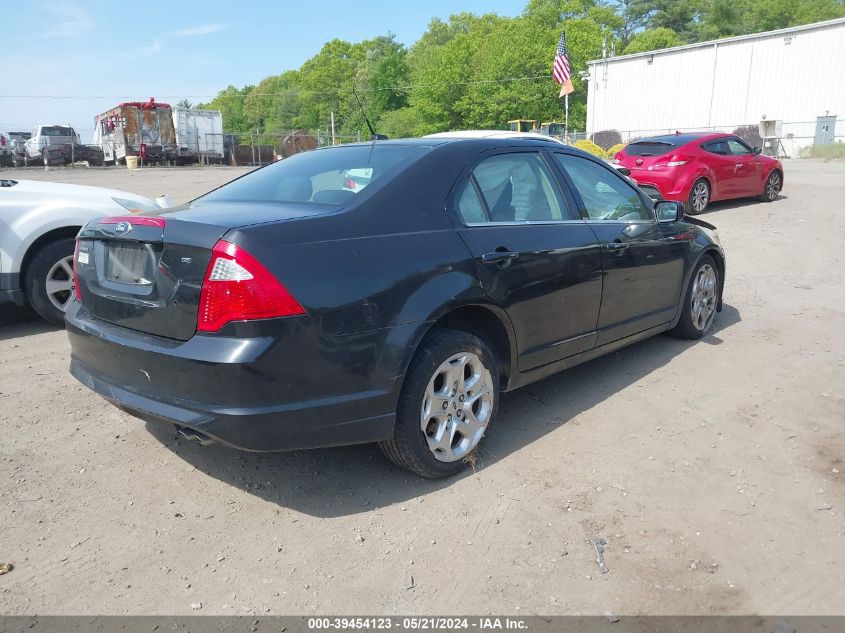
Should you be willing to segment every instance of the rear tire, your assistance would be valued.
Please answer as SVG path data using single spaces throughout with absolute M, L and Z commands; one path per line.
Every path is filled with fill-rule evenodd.
M 411 362 L 404 381 L 397 410 L 394 438 L 379 444 L 386 457 L 395 464 L 425 478 L 433 479 L 449 477 L 465 469 L 468 464 L 474 464 L 478 451 L 497 412 L 499 396 L 499 374 L 494 355 L 482 340 L 466 332 L 444 329 L 437 330 L 425 339 Z
M 710 202 L 711 190 L 709 182 L 704 178 L 699 178 L 693 185 L 690 191 L 687 208 L 689 215 L 696 215 L 706 210 Z
M 760 199 L 765 202 L 773 202 L 778 196 L 782 187 L 782 179 L 779 171 L 775 168 L 768 176 L 764 185 L 764 189 Z
M 702 338 L 710 331 L 714 322 L 720 297 L 719 293 L 721 288 L 719 270 L 713 258 L 709 255 L 704 255 L 697 264 L 688 284 L 681 309 L 681 316 L 677 324 L 670 332 L 673 336 L 694 340 Z
M 27 268 L 24 285 L 27 301 L 36 313 L 48 321 L 56 325 L 63 326 L 65 309 L 73 292 L 73 275 L 72 271 L 75 242 L 74 238 L 63 238 L 44 245 L 32 258 Z

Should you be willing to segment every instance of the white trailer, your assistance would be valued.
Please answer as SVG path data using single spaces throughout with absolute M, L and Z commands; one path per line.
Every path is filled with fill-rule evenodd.
M 220 111 L 189 109 L 177 107 L 172 107 L 173 122 L 176 135 L 176 142 L 179 159 L 185 162 L 222 162 L 224 154 L 222 115 Z

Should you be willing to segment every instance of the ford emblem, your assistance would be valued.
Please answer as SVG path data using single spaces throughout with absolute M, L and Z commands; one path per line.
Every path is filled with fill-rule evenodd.
M 120 235 L 128 233 L 132 230 L 132 226 L 130 222 L 123 221 L 116 224 L 115 229 L 115 233 Z

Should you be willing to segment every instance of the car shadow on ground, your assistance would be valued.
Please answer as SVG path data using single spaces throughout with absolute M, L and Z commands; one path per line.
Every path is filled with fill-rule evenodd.
M 207 447 L 179 438 L 170 425 L 148 422 L 147 429 L 172 452 L 202 472 L 272 503 L 309 515 L 326 518 L 352 515 L 410 500 L 453 484 L 455 479 L 432 481 L 421 479 L 389 464 L 375 444 L 285 453 L 247 453 L 216 445 Z M 558 429 L 580 413 L 588 410 L 624 388 L 633 385 L 697 343 L 719 344 L 719 333 L 741 321 L 737 308 L 725 305 L 711 332 L 698 343 L 660 335 L 502 396 L 499 416 L 475 468 L 484 468 L 510 456 L 517 450 Z M 472 470 L 468 469 L 461 477 L 473 476 Z
M 15 306 L 5 306 L 0 309 L 0 341 L 9 340 L 63 329 L 44 320 L 29 309 Z
M 742 208 L 761 205 L 762 206 L 769 204 L 775 205 L 782 201 L 788 200 L 789 196 L 781 195 L 770 203 L 763 202 L 757 198 L 743 198 L 720 201 L 712 201 L 702 214 L 697 214 L 696 217 L 703 219 L 708 215 L 708 213 Z

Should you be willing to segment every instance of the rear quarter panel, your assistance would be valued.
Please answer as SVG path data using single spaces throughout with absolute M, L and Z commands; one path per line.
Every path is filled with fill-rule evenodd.
M 122 207 L 113 203 L 109 205 L 101 203 L 82 206 L 76 205 L 70 206 L 58 199 L 33 201 L 26 198 L 17 196 L 13 198 L 0 198 L 0 272 L 11 274 L 19 273 L 25 255 L 34 242 L 44 235 L 54 230 L 69 227 L 80 227 L 90 220 L 108 214 L 123 211 Z

